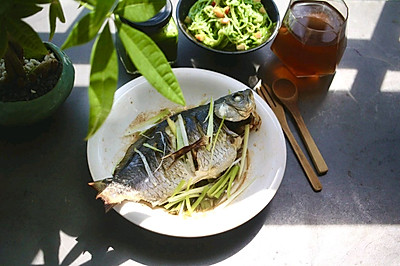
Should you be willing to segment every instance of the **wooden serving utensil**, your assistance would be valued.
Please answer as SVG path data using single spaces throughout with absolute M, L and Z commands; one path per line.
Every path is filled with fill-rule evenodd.
M 274 96 L 271 90 L 268 85 L 262 83 L 261 87 L 257 87 L 256 91 L 268 104 L 272 110 L 275 114 L 282 128 L 298 159 L 312 187 L 314 191 L 318 192 L 322 190 L 322 186 L 313 168 L 294 137 L 289 127 L 286 119 L 285 112 L 283 107 Z
M 293 117 L 299 129 L 304 143 L 316 169 L 319 175 L 327 174 L 328 167 L 312 137 L 306 126 L 298 107 L 298 91 L 296 85 L 287 79 L 278 79 L 273 82 L 272 89 L 274 94 L 289 111 Z

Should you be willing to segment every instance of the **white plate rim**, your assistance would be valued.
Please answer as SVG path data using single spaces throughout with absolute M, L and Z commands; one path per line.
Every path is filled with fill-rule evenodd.
M 262 128 L 268 120 L 267 129 L 274 139 L 274 145 L 279 148 L 275 151 L 271 170 L 256 179 L 243 193 L 229 205 L 224 208 L 217 208 L 204 214 L 191 217 L 181 217 L 168 214 L 161 210 L 152 209 L 139 203 L 127 202 L 115 206 L 114 210 L 131 222 L 150 231 L 166 235 L 180 237 L 199 237 L 213 235 L 227 231 L 237 227 L 251 219 L 267 206 L 274 196 L 282 181 L 286 165 L 286 145 L 282 130 L 278 121 L 272 110 L 258 95 L 254 93 L 258 113 L 263 116 Z M 101 150 L 107 130 L 122 123 L 118 117 L 113 119 L 113 114 L 123 107 L 120 103 L 130 94 L 147 90 L 150 85 L 144 77 L 139 77 L 126 83 L 117 90 L 114 97 L 114 104 L 109 116 L 103 125 L 93 137 L 88 140 L 87 147 L 87 154 L 89 169 L 93 180 L 99 180 L 99 168 L 105 167 L 100 158 L 105 151 Z M 193 84 L 203 82 L 208 85 L 212 82 L 229 85 L 229 91 L 233 91 L 248 89 L 249 87 L 234 79 L 222 74 L 208 70 L 195 68 L 174 68 L 173 71 L 184 92 L 185 98 L 190 89 L 181 85 L 188 83 Z M 156 92 L 151 96 L 162 98 L 162 104 L 172 105 Z M 249 146 L 249 150 L 258 148 L 254 142 L 253 147 Z M 268 178 L 268 185 L 263 181 L 257 182 Z M 238 211 L 245 212 L 241 215 L 237 215 Z M 245 207 L 250 203 L 253 208 Z M 251 194 L 246 194 L 251 188 Z M 273 160 L 267 157 L 266 161 Z M 262 188 L 254 188 L 256 185 Z M 130 118 L 131 122 L 135 117 Z M 253 170 L 257 173 L 257 168 Z

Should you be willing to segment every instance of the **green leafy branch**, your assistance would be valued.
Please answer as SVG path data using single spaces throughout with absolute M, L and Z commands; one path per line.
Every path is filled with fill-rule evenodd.
M 123 0 L 116 2 L 116 0 L 85 0 L 80 3 L 91 11 L 78 21 L 63 44 L 62 49 L 68 48 L 86 43 L 96 38 L 92 50 L 90 61 L 91 65 L 89 91 L 89 126 L 87 138 L 89 138 L 101 127 L 111 110 L 118 79 L 118 60 L 110 29 L 110 23 L 114 23 L 118 34 L 126 50 L 129 57 L 139 71 L 158 92 L 168 99 L 178 104 L 185 105 L 185 101 L 179 85 L 165 56 L 156 44 L 144 33 L 121 22 L 121 16 L 134 22 L 142 22 L 154 17 L 165 4 L 165 0 Z
M 4 59 L 7 72 L 7 82 L 12 82 L 21 88 L 28 80 L 28 75 L 23 68 L 24 62 L 22 57 L 31 58 L 38 58 L 46 54 L 47 50 L 45 46 L 36 31 L 29 25 L 23 19 L 31 16 L 39 12 L 43 9 L 43 5 L 49 5 L 49 11 L 50 33 L 49 40 L 51 40 L 54 34 L 56 26 L 56 19 L 60 20 L 61 22 L 65 22 L 65 18 L 59 0 L 4 0 L 0 6 L 0 58 Z

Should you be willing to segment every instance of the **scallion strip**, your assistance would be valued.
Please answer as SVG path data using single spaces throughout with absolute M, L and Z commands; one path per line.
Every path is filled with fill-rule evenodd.
M 176 127 L 176 145 L 177 143 L 176 147 L 178 151 L 179 150 L 184 146 L 182 135 L 182 130 L 180 128 L 180 122 L 179 124 L 177 120 L 175 123 Z
M 183 193 L 178 193 L 178 194 L 172 197 L 169 197 L 167 201 L 170 202 L 175 202 L 179 201 L 183 199 L 187 196 L 190 195 L 195 195 L 193 194 L 200 195 L 203 189 L 203 187 L 199 187 L 197 188 L 192 188 L 186 191 L 181 192 Z
M 189 215 L 191 215 L 193 211 L 193 210 L 191 206 L 190 200 L 190 196 L 188 196 L 185 198 L 186 208 L 187 210 Z
M 209 111 L 206 120 L 208 119 L 207 134 L 207 135 L 209 138 L 209 143 L 206 148 L 209 152 L 212 146 L 213 138 L 213 120 L 214 114 L 213 116 L 214 110 L 214 104 L 212 96 L 211 98 L 210 104 L 209 108 Z
M 217 187 L 212 189 L 215 189 L 208 195 L 211 197 L 216 197 L 216 195 L 220 194 L 220 192 L 225 190 L 227 183 L 230 178 L 231 174 L 233 173 L 232 168 L 227 171 L 226 172 L 217 183 L 219 185 L 215 186 Z
M 139 154 L 143 163 L 148 176 L 148 177 L 153 184 L 154 185 L 156 185 L 155 181 L 154 183 L 155 178 L 152 171 L 151 170 L 150 165 L 148 163 L 146 158 L 143 153 L 139 151 L 139 150 L 135 148 L 134 151 Z
M 241 163 L 240 164 L 239 177 L 241 177 L 243 173 L 245 166 L 245 162 L 247 154 L 248 142 L 250 130 L 250 126 L 248 124 L 246 125 L 245 126 L 244 141 L 242 149 Z
M 229 173 L 229 169 L 225 171 L 223 175 L 218 178 L 218 179 L 211 187 L 208 191 L 207 194 L 209 197 L 212 197 L 214 193 L 223 183 L 225 178 L 228 174 Z
M 178 117 L 177 121 L 178 121 L 180 132 L 181 130 L 181 135 L 183 143 L 183 146 L 188 146 L 189 144 L 188 138 L 184 123 L 183 118 L 181 114 L 179 114 Z M 190 168 L 193 172 L 195 172 L 195 168 L 193 158 L 191 153 L 189 152 L 185 155 L 187 156 Z
M 209 190 L 210 186 L 208 185 L 206 185 L 206 187 L 205 185 L 201 194 L 197 199 L 192 206 L 192 209 L 195 210 L 196 210 L 196 209 L 201 202 L 202 202 L 206 195 L 208 190 Z
M 132 127 L 127 129 L 125 133 L 125 136 L 128 136 L 133 134 L 137 132 L 143 132 L 145 131 L 154 125 L 165 119 L 165 117 L 166 117 L 171 114 L 171 111 L 169 109 L 166 109 L 162 110 L 156 115 L 152 117 L 141 123 L 139 123 Z
M 222 119 L 218 129 L 216 133 L 215 139 L 213 145 L 212 149 L 212 153 L 211 157 L 213 157 L 213 153 L 215 149 L 215 148 L 218 138 L 219 135 L 221 130 L 224 123 L 225 117 L 222 118 L 224 119 Z
M 175 189 L 173 193 L 170 198 L 176 195 L 180 192 L 181 192 L 181 191 L 186 183 L 186 181 L 185 180 L 181 180 L 177 187 Z
M 163 153 L 163 151 L 147 143 L 143 143 L 143 146 L 151 149 L 158 152 Z
M 172 133 L 176 138 L 177 133 L 176 128 L 176 127 L 175 123 L 168 117 L 167 118 L 167 122 Z
M 234 167 L 233 165 L 231 172 L 232 172 L 230 176 L 228 185 L 227 190 L 227 195 L 228 199 L 230 197 L 230 193 L 232 185 L 232 184 L 234 180 L 237 175 L 239 168 L 239 166 L 235 165 Z

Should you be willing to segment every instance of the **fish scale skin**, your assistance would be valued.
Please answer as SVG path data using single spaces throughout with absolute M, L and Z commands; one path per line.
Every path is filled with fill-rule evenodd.
M 111 183 L 102 191 L 98 195 L 107 204 L 114 204 L 127 200 L 136 202 L 142 200 L 150 203 L 154 206 L 164 203 L 168 197 L 170 197 L 176 188 L 183 179 L 186 183 L 190 180 L 192 184 L 206 178 L 215 177 L 229 167 L 235 161 L 241 142 L 241 137 L 227 133 L 223 127 L 219 134 L 213 153 L 213 157 L 211 161 L 211 151 L 208 151 L 204 146 L 197 150 L 197 159 L 198 171 L 193 172 L 188 165 L 183 162 L 183 157 L 175 161 L 170 157 L 162 159 L 163 156 L 176 152 L 172 148 L 170 138 L 166 132 L 167 122 L 163 121 L 144 133 L 150 138 L 142 137 L 129 147 L 125 156 L 115 169 Z M 207 117 L 209 109 L 209 104 L 184 111 L 180 113 L 184 121 L 189 143 L 193 143 L 198 140 L 206 134 L 208 124 Z M 137 150 L 144 155 L 150 168 L 151 174 L 147 173 L 143 160 L 139 153 L 134 151 Z M 214 136 L 217 131 L 221 121 L 214 113 Z M 161 150 L 165 150 L 165 154 L 143 146 L 144 142 Z M 176 122 L 178 113 L 170 118 Z M 214 102 L 221 102 L 222 98 Z
M 136 155 L 137 163 L 128 165 L 125 170 L 119 173 L 113 183 L 122 183 L 121 180 L 125 180 L 127 176 L 130 176 L 128 185 L 126 189 L 130 199 L 135 198 L 135 201 L 144 200 L 150 203 L 154 206 L 161 204 L 171 195 L 182 180 L 188 181 L 192 178 L 198 181 L 210 175 L 214 176 L 222 169 L 228 168 L 236 158 L 237 150 L 240 146 L 234 146 L 229 139 L 228 135 L 221 131 L 217 143 L 213 152 L 213 163 L 211 168 L 210 165 L 211 152 L 202 147 L 198 152 L 197 158 L 199 169 L 197 178 L 195 173 L 191 172 L 181 160 L 176 161 L 171 167 L 172 159 L 164 160 L 163 167 L 153 174 L 156 179 L 152 180 L 148 177 L 140 158 Z M 156 169 L 153 164 L 152 170 Z M 122 194 L 126 192 L 121 190 Z M 145 147 L 142 149 L 150 149 Z

